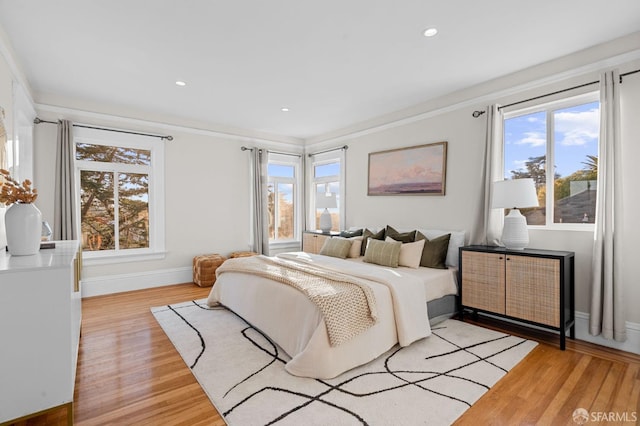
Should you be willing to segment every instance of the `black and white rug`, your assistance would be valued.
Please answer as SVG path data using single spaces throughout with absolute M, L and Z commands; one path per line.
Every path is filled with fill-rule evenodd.
M 203 299 L 160 307 L 152 308 L 153 314 L 217 409 L 230 426 L 263 425 L 448 425 L 454 421 L 535 347 L 537 343 L 454 320 L 448 320 L 434 327 L 432 336 L 404 348 L 395 347 L 370 363 L 347 372 L 332 380 L 319 380 L 292 376 L 284 370 L 284 365 L 290 358 L 264 335 L 224 307 L 209 308 Z

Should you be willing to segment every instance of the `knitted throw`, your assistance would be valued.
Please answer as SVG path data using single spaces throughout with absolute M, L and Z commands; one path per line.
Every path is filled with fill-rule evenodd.
M 295 288 L 303 293 L 318 307 L 324 318 L 330 343 L 333 348 L 351 339 L 375 324 L 377 320 L 377 311 L 375 297 L 370 287 L 366 284 L 365 280 L 314 265 L 297 263 L 293 261 L 259 255 L 250 257 L 230 259 L 224 262 L 216 271 L 217 276 L 227 272 L 236 272 L 252 274 L 268 278 Z

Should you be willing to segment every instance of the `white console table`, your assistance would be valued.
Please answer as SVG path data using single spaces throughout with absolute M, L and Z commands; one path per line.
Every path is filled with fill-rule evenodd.
M 78 253 L 78 241 L 56 241 L 54 249 L 41 249 L 38 254 L 29 256 L 12 256 L 3 250 L 0 254 L 0 423 L 30 417 L 35 414 L 59 407 L 67 407 L 68 425 L 73 423 L 73 400 L 81 321 L 81 294 L 80 283 L 81 257 Z

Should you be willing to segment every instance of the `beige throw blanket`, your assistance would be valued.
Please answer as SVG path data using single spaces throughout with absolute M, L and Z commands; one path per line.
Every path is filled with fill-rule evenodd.
M 364 280 L 334 271 L 325 269 L 309 264 L 301 264 L 279 258 L 260 256 L 231 259 L 224 262 L 216 271 L 217 276 L 226 272 L 238 272 L 255 274 L 292 286 L 307 296 L 312 302 L 316 304 L 324 317 L 331 347 L 335 347 L 349 340 L 375 324 L 377 319 L 377 314 L 375 298 L 371 289 Z

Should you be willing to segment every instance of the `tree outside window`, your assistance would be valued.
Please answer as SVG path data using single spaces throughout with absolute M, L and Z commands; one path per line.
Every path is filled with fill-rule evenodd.
M 532 111 L 510 113 L 505 115 L 504 126 L 504 179 L 532 178 L 535 182 L 540 207 L 521 210 L 529 225 L 580 224 L 594 223 L 597 185 L 599 121 L 599 102 L 595 101 L 597 94 L 543 105 Z

